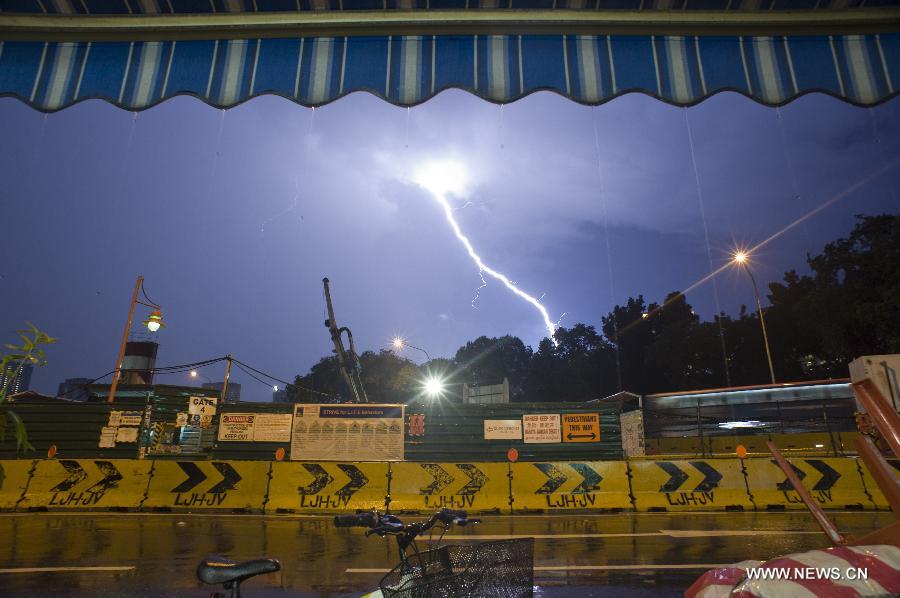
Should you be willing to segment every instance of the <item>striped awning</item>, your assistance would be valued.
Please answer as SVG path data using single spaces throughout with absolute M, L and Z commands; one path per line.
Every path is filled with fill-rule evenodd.
M 55 111 L 89 98 L 101 98 L 130 110 L 143 110 L 175 95 L 190 94 L 214 106 L 228 108 L 260 94 L 277 94 L 306 106 L 320 106 L 355 91 L 367 91 L 401 107 L 415 105 L 448 88 L 461 88 L 492 102 L 507 103 L 539 90 L 552 90 L 580 103 L 594 105 L 635 90 L 677 105 L 690 105 L 720 91 L 737 91 L 767 105 L 780 105 L 808 91 L 824 92 L 854 104 L 873 105 L 895 95 L 900 81 L 900 33 L 871 35 L 752 37 L 740 36 L 500 35 L 366 36 L 134 42 L 56 42 L 0 41 L 0 94 L 17 97 L 40 111 Z

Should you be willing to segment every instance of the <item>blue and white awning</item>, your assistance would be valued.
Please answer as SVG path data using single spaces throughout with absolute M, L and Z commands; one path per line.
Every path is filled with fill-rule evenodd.
M 126 42 L 60 42 L 0 41 L 0 94 L 15 97 L 42 111 L 55 111 L 88 98 L 101 98 L 130 110 L 143 110 L 175 95 L 190 94 L 214 106 L 228 108 L 260 94 L 277 94 L 306 106 L 319 106 L 355 91 L 368 91 L 402 107 L 420 104 L 444 89 L 461 88 L 492 102 L 507 103 L 539 90 L 552 90 L 580 103 L 596 105 L 628 92 L 642 92 L 677 105 L 692 105 L 720 91 L 737 91 L 767 105 L 779 105 L 807 92 L 820 91 L 859 105 L 873 105 L 895 95 L 900 84 L 900 33 L 863 35 L 754 37 L 742 36 L 521 35 L 431 35 L 275 38 L 234 40 Z

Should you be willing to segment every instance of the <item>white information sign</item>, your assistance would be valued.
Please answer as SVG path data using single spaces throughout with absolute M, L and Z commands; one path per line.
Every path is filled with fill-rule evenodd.
M 330 461 L 401 461 L 404 457 L 404 405 L 343 404 L 315 405 L 297 404 L 295 408 L 291 441 L 291 460 Z
M 517 419 L 515 420 L 484 420 L 484 439 L 499 439 L 522 440 L 522 422 Z
M 109 412 L 108 427 L 131 426 L 140 426 L 142 421 L 142 411 L 121 411 L 113 410 Z
M 291 413 L 282 414 L 282 413 L 273 414 L 263 413 L 257 413 L 255 419 L 254 424 L 253 437 L 254 441 L 261 442 L 290 442 L 293 416 Z
M 139 428 L 135 427 L 118 427 L 115 439 L 117 443 L 134 443 L 138 441 L 138 436 Z
M 523 415 L 523 439 L 525 443 L 561 443 L 560 418 L 560 414 L 531 414 L 529 415 Z
M 116 442 L 117 428 L 115 427 L 102 427 L 99 442 L 99 448 L 111 448 L 115 447 Z
M 193 396 L 189 398 L 189 408 L 188 413 L 192 415 L 206 415 L 208 416 L 215 415 L 218 398 L 212 397 L 199 397 Z
M 253 431 L 256 414 L 236 413 L 229 413 L 220 415 L 218 434 L 218 441 L 253 441 Z

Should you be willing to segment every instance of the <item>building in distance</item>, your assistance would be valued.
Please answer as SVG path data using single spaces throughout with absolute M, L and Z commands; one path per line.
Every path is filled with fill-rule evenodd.
M 5 371 L 0 371 L 0 389 L 7 387 L 7 396 L 11 396 L 15 394 L 29 390 L 33 369 L 33 364 L 16 361 L 7 363 Z M 18 370 L 18 376 L 15 374 Z
M 89 378 L 69 378 L 59 384 L 57 396 L 69 400 L 86 402 L 89 397 L 88 386 L 95 381 Z
M 240 401 L 241 391 L 241 384 L 232 382 L 229 381 L 224 401 L 227 403 L 236 403 Z M 220 394 L 224 385 L 224 382 L 213 382 L 202 384 L 202 388 L 218 390 Z

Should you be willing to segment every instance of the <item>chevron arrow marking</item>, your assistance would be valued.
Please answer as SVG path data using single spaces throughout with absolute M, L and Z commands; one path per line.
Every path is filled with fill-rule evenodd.
M 420 463 L 421 467 L 427 471 L 434 479 L 430 485 L 420 488 L 420 493 L 424 495 L 432 495 L 440 493 L 442 490 L 451 484 L 454 478 L 445 470 L 440 466 L 436 464 L 426 463 Z
M 702 461 L 689 461 L 690 464 L 705 476 L 703 479 L 692 492 L 709 492 L 718 487 L 723 475 L 706 462 Z
M 781 491 L 794 491 L 795 489 L 793 485 L 789 479 L 785 478 L 785 480 L 777 484 L 776 488 Z M 806 477 L 806 473 L 791 463 L 789 462 L 790 465 L 796 474 L 799 480 L 802 481 Z M 774 459 L 770 461 L 776 466 L 780 468 L 777 463 Z
M 329 484 L 333 481 L 333 477 L 320 465 L 316 463 L 302 463 L 303 466 L 310 474 L 314 476 L 314 480 L 309 485 L 297 487 L 300 495 L 313 495 L 317 494 Z
M 488 480 L 487 476 L 478 468 L 474 464 L 456 464 L 456 467 L 462 471 L 470 479 L 466 484 L 457 494 L 462 495 L 471 495 L 477 493 L 484 485 Z
M 540 470 L 548 479 L 543 485 L 534 492 L 537 494 L 552 494 L 562 486 L 566 482 L 568 478 L 564 473 L 551 463 L 534 463 L 534 466 Z
M 87 478 L 87 474 L 77 461 L 71 460 L 60 460 L 59 463 L 66 471 L 68 477 L 52 489 L 51 492 L 63 492 L 69 490 Z
M 226 492 L 230 490 L 234 490 L 236 483 L 242 479 L 238 473 L 229 463 L 223 462 L 213 462 L 212 464 L 223 477 L 222 481 L 211 488 L 207 493 L 216 494 Z
M 670 476 L 669 480 L 661 487 L 659 492 L 668 493 L 677 491 L 684 482 L 688 479 L 688 475 L 674 464 L 674 463 L 664 461 L 655 463 Z
M 174 493 L 184 493 L 189 491 L 208 478 L 206 475 L 195 463 L 190 461 L 182 462 L 177 462 L 177 464 L 184 472 L 189 477 L 183 482 L 170 491 Z
M 96 466 L 105 477 L 90 487 L 85 491 L 97 494 L 103 494 L 110 489 L 118 487 L 118 482 L 123 479 L 122 475 L 112 463 L 108 461 L 94 461 Z
M 348 464 L 339 464 L 336 465 L 350 478 L 349 482 L 338 490 L 335 495 L 347 498 L 351 496 L 368 483 L 368 479 L 359 468 L 354 465 Z
M 817 470 L 822 474 L 822 478 L 817 482 L 813 488 L 816 491 L 830 490 L 840 478 L 841 474 L 835 470 L 822 460 L 812 459 L 806 459 L 806 462 Z
M 599 485 L 603 478 L 586 463 L 571 463 L 570 466 L 584 478 L 581 484 L 572 491 L 573 494 L 584 494 L 593 492 L 599 490 Z

